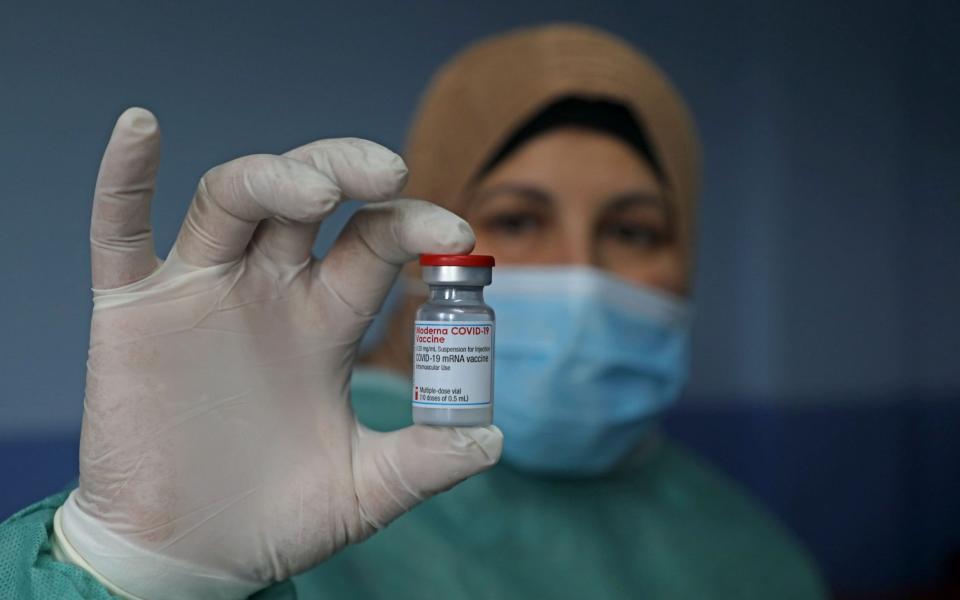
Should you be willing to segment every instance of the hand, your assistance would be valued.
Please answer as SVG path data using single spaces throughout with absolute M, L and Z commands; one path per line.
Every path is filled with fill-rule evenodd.
M 80 458 L 80 485 L 62 509 L 62 530 L 67 542 L 104 578 L 126 592 L 145 598 L 237 598 L 314 566 L 347 545 L 363 540 L 422 500 L 492 466 L 499 458 L 503 438 L 496 428 L 455 429 L 414 426 L 389 434 L 367 430 L 355 420 L 348 387 L 359 343 L 402 265 L 421 253 L 459 253 L 471 251 L 475 238 L 467 224 L 450 212 L 420 200 L 391 200 L 407 178 L 402 159 L 375 143 L 357 139 L 321 140 L 281 155 L 245 156 L 214 168 L 203 177 L 171 253 L 163 263 L 155 255 L 148 214 L 159 160 L 159 129 L 152 113 L 133 107 L 120 117 L 106 150 L 97 183 L 91 231 L 94 299 Z M 310 253 L 320 224 L 344 196 L 375 201 L 355 214 L 328 254 L 320 260 Z

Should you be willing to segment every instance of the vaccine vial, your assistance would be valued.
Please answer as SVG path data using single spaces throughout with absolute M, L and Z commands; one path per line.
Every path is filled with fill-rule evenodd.
M 414 328 L 412 409 L 414 423 L 439 426 L 486 426 L 493 422 L 493 367 L 495 312 L 483 301 L 483 288 L 491 283 L 494 257 L 482 255 L 421 255 L 420 262 L 423 280 L 429 287 L 428 299 L 416 312 Z

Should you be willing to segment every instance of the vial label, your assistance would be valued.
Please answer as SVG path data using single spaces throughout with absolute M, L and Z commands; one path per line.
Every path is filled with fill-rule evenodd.
M 492 387 L 492 356 L 494 325 L 492 321 L 470 322 L 453 322 L 415 321 L 413 396 L 413 405 L 421 407 L 474 408 L 491 404 Z

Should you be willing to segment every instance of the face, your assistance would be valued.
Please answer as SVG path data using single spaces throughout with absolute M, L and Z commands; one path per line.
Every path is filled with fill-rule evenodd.
M 478 237 L 474 253 L 495 255 L 498 265 L 587 265 L 609 271 L 629 281 L 645 284 L 679 295 L 687 293 L 687 284 L 682 251 L 677 241 L 675 215 L 652 168 L 633 148 L 612 136 L 586 129 L 570 127 L 553 130 L 531 139 L 506 158 L 470 190 L 465 217 Z

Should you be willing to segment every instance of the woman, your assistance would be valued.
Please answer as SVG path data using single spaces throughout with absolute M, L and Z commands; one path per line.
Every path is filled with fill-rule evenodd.
M 658 69 L 624 42 L 588 27 L 560 25 L 523 30 L 479 42 L 442 67 L 427 90 L 412 128 L 405 157 L 412 173 L 405 194 L 430 199 L 466 218 L 476 235 L 475 253 L 495 255 L 494 283 L 484 295 L 498 313 L 495 421 L 504 431 L 503 463 L 421 506 L 367 542 L 346 551 L 296 580 L 305 598 L 354 594 L 364 597 L 503 597 L 804 598 L 824 595 L 807 556 L 771 518 L 724 477 L 657 433 L 651 422 L 675 398 L 686 370 L 687 319 L 681 316 L 691 277 L 699 147 L 683 101 Z M 363 420 L 386 431 L 409 423 L 410 324 L 422 294 L 408 294 L 381 342 L 354 377 L 354 404 Z M 586 376 L 576 371 L 585 361 L 597 367 Z M 612 300 L 633 305 L 629 310 L 610 305 Z M 652 307 L 671 315 L 650 318 Z M 376 565 L 376 577 L 360 577 Z
M 319 222 L 343 195 L 379 201 L 394 195 L 405 180 L 404 166 L 383 148 L 357 140 L 320 141 L 278 157 L 245 157 L 206 174 L 172 253 L 158 266 L 149 232 L 148 205 L 157 159 L 156 122 L 144 110 L 122 116 L 101 166 L 92 230 L 95 300 L 78 489 L 26 509 L 1 527 L 11 583 L 22 597 L 103 597 L 107 590 L 125 597 L 226 598 L 291 595 L 290 575 L 301 597 L 657 597 L 814 598 L 824 594 L 808 558 L 771 519 L 725 479 L 655 432 L 655 419 L 679 393 L 686 367 L 697 148 L 692 125 L 680 98 L 660 72 L 632 48 L 605 33 L 579 26 L 549 26 L 511 33 L 473 46 L 444 67 L 427 92 L 409 138 L 407 195 L 429 199 L 464 218 L 423 202 L 390 201 L 360 211 L 322 261 L 309 256 Z M 502 429 L 399 428 L 409 423 L 411 314 L 422 298 L 414 285 L 389 325 L 385 341 L 352 370 L 360 339 L 402 264 L 423 252 L 468 252 L 496 255 L 498 264 L 487 299 L 498 312 L 495 421 Z M 386 527 L 394 518 L 472 475 L 470 479 Z

